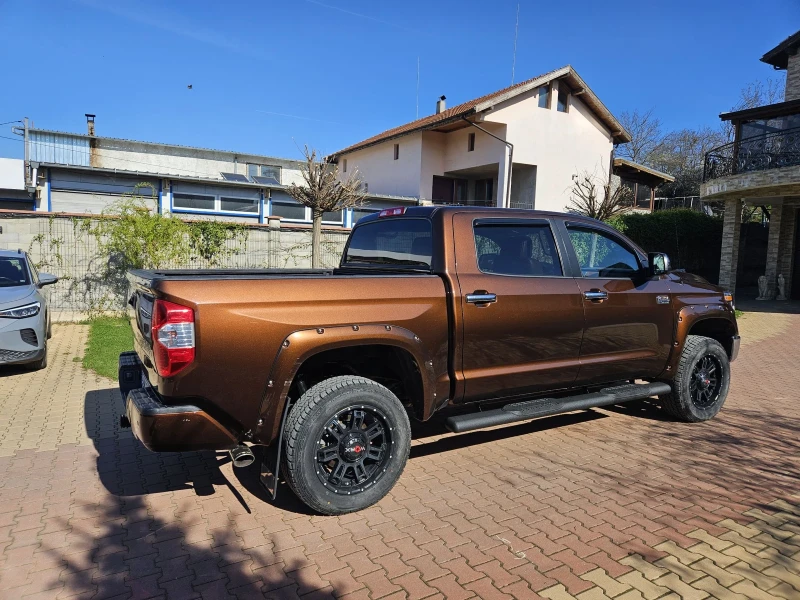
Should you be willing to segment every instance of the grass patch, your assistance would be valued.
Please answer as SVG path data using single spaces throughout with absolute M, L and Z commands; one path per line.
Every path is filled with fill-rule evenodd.
M 90 329 L 86 352 L 82 362 L 84 367 L 92 370 L 98 374 L 115 380 L 118 375 L 118 357 L 121 352 L 133 350 L 133 336 L 129 321 L 125 318 L 101 317 L 89 321 Z

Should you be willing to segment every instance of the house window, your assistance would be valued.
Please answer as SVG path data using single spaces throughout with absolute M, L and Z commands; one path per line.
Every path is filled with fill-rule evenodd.
M 275 194 L 272 198 L 271 203 L 271 216 L 276 216 L 290 220 L 303 221 L 307 220 L 306 215 L 306 207 L 288 196 L 283 194 L 279 195 Z
M 560 112 L 568 112 L 568 102 L 569 92 L 566 86 L 563 82 L 560 82 L 558 87 L 557 104 L 557 110 Z
M 493 199 L 493 178 L 476 180 L 475 185 L 475 200 L 477 205 L 491 206 Z
M 549 109 L 550 85 L 544 85 L 539 87 L 538 96 L 538 106 L 541 108 Z
M 276 180 L 279 184 L 281 181 L 281 167 L 276 166 L 253 164 L 247 164 L 247 174 L 250 179 L 257 177 L 271 178 Z
M 258 190 L 250 189 L 237 189 L 186 183 L 177 183 L 173 185 L 172 204 L 172 210 L 179 212 L 188 212 L 238 214 L 258 218 L 261 204 L 261 195 Z
M 394 151 L 393 149 L 394 155 L 394 160 L 398 160 L 399 156 L 399 144 L 394 144 Z
M 474 151 L 475 147 L 475 133 L 469 133 L 468 136 L 468 152 L 470 152 Z
M 342 171 L 346 173 L 347 171 L 347 160 L 346 158 L 342 160 Z
M 259 200 L 238 198 L 220 197 L 220 208 L 222 211 L 235 212 L 242 212 L 258 214 L 260 201 Z
M 215 210 L 216 204 L 216 196 L 209 196 L 193 194 L 173 193 L 173 207 L 175 208 L 189 210 L 206 210 L 211 211 Z

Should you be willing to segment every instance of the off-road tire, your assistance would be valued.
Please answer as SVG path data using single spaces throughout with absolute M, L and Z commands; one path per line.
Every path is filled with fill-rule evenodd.
M 730 382 L 730 365 L 727 353 L 719 342 L 708 337 L 689 335 L 686 341 L 677 368 L 674 379 L 671 383 L 673 389 L 672 393 L 659 397 L 662 409 L 675 418 L 688 422 L 699 422 L 708 420 L 714 417 L 722 407 L 728 394 Z M 704 357 L 711 357 L 719 366 L 721 380 L 719 390 L 714 399 L 706 406 L 700 406 L 692 398 L 690 383 L 695 368 Z
M 43 346 L 44 352 L 42 358 L 34 362 L 30 363 L 31 370 L 37 371 L 42 370 L 46 368 L 48 363 L 48 345 L 46 339 Z
M 354 376 L 337 376 L 319 383 L 307 390 L 292 408 L 284 425 L 284 449 L 282 467 L 285 480 L 301 501 L 314 510 L 327 515 L 337 515 L 361 510 L 377 502 L 389 492 L 401 475 L 409 456 L 411 436 L 410 423 L 405 409 L 396 396 L 384 386 L 366 378 Z M 376 411 L 386 430 L 388 441 L 379 471 L 364 489 L 354 489 L 351 493 L 336 491 L 323 482 L 325 474 L 320 475 L 320 465 L 317 454 L 321 447 L 320 441 L 331 421 L 345 410 L 358 407 Z

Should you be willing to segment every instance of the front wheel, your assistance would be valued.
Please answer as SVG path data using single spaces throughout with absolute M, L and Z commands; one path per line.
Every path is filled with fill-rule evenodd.
M 730 365 L 728 356 L 723 347 L 715 340 L 707 337 L 691 335 L 687 337 L 672 386 L 673 390 L 671 394 L 660 397 L 662 408 L 672 416 L 688 422 L 697 422 L 709 420 L 719 412 L 728 394 L 730 382 Z
M 320 513 L 331 515 L 342 514 L 363 509 L 377 502 L 391 490 L 403 471 L 409 454 L 411 436 L 408 415 L 397 397 L 385 387 L 369 379 L 353 376 L 339 376 L 325 380 L 306 391 L 289 413 L 284 428 L 285 449 L 283 469 L 287 483 L 303 502 Z

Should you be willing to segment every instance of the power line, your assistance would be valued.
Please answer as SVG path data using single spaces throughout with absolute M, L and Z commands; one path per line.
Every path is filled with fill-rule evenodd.
M 6 136 L 0 136 L 0 138 L 15 141 L 23 142 L 24 140 L 21 138 L 14 138 Z
M 15 123 L 21 123 L 24 121 L 18 120 L 11 120 L 13 121 L 3 122 L 5 123 L 0 123 L 0 126 Z

